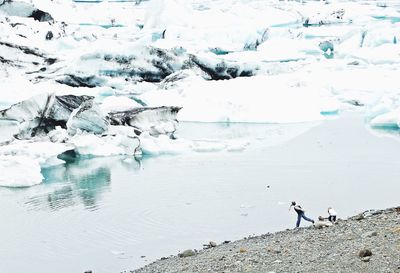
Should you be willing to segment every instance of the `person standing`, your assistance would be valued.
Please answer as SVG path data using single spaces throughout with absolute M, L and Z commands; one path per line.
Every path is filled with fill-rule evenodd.
M 336 222 L 337 213 L 336 212 L 332 207 L 329 207 L 328 210 L 328 215 L 329 213 L 328 220 L 333 223 Z
M 295 201 L 293 201 L 289 209 L 290 211 L 291 207 L 294 207 L 295 212 L 296 212 L 298 217 L 297 218 L 296 227 L 297 229 L 300 225 L 301 220 L 302 218 L 307 221 L 312 222 L 314 225 L 314 220 L 313 220 L 309 218 L 305 215 L 305 211 L 298 203 L 297 205 Z

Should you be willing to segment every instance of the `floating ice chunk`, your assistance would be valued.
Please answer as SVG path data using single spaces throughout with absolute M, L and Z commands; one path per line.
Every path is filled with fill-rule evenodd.
M 126 125 L 131 126 L 141 131 L 149 132 L 153 136 L 157 136 L 161 134 L 172 136 L 175 131 L 178 124 L 176 117 L 177 113 L 182 109 L 179 107 L 172 107 L 163 106 L 159 107 L 146 107 L 136 108 L 132 110 L 120 112 L 115 112 L 109 113 L 109 120 L 112 125 Z
M 55 126 L 57 127 L 53 130 L 49 132 L 47 136 L 49 137 L 52 142 L 57 142 L 62 143 L 60 142 L 65 142 L 68 140 L 69 136 L 67 130 L 60 127 L 61 126 Z
M 127 97 L 121 96 L 109 96 L 104 99 L 101 104 L 100 107 L 104 113 L 127 111 L 131 110 L 135 108 L 141 107 L 142 106 L 133 100 Z
M 370 64 L 395 64 L 400 62 L 400 44 L 383 44 L 376 47 L 371 48 L 367 47 L 363 47 L 355 51 L 351 52 L 348 56 L 358 59 Z
M 326 98 L 321 98 L 321 114 L 326 115 L 336 114 L 339 112 L 340 104 L 338 100 L 336 98 L 332 97 L 324 97 Z
M 32 4 L 20 1 L 7 1 L 1 0 L 0 3 L 0 12 L 2 12 L 6 15 L 11 16 L 17 16 L 26 17 L 30 16 L 35 9 L 37 9 Z
M 390 24 L 377 24 L 379 25 L 374 28 L 366 31 L 365 36 L 363 42 L 363 47 L 374 47 L 379 46 L 383 44 L 397 44 L 397 43 L 400 38 L 400 33 L 397 25 L 396 27 L 395 27 Z
M 36 95 L 44 93 L 43 89 L 39 88 L 28 80 L 25 75 L 19 75 L 15 72 L 8 73 L 4 73 L 0 65 L 0 78 L 2 82 L 2 90 L 14 90 L 11 92 L 2 92 L 0 100 L 1 105 L 0 109 L 5 109 L 16 103 L 26 100 Z M 26 92 L 27 89 L 30 92 Z
M 160 135 L 157 137 L 153 137 L 147 132 L 145 132 L 140 135 L 140 141 L 141 147 L 143 154 L 151 155 L 170 154 L 178 154 L 190 151 L 190 143 L 184 140 L 180 139 L 172 139 L 165 135 Z
M 11 143 L 7 145 L 0 146 L 0 155 L 9 156 L 25 156 L 34 159 L 42 166 L 47 166 L 64 163 L 63 161 L 57 160 L 57 155 L 58 155 L 68 150 L 73 148 L 72 145 L 61 143 L 54 143 L 47 141 L 38 140 L 34 141 L 20 140 L 16 140 Z
M 299 60 L 307 58 L 309 54 L 319 54 L 320 52 L 318 45 L 309 40 L 303 40 L 286 38 L 282 37 L 269 40 L 263 43 L 258 47 L 258 51 L 262 53 L 263 58 L 269 61 L 292 61 Z
M 58 123 L 66 123 L 71 114 L 72 110 L 80 106 L 82 102 L 91 98 L 87 96 L 75 96 L 71 95 L 61 96 L 56 96 L 53 94 L 40 94 L 13 105 L 9 108 L 0 111 L 0 120 L 7 120 L 19 122 L 19 135 L 23 137 L 33 137 L 41 129 L 52 129 Z
M 14 135 L 18 134 L 19 130 L 19 125 L 17 122 L 0 120 L 0 143 L 6 143 L 11 141 L 14 139 Z
M 307 86 L 303 86 L 296 81 L 289 80 L 285 74 L 278 76 L 257 76 L 245 78 L 237 78 L 232 80 L 216 81 L 198 81 L 187 82 L 182 86 L 165 91 L 165 90 L 148 92 L 140 97 L 142 100 L 151 105 L 167 105 L 172 103 L 184 106 L 178 115 L 179 120 L 186 121 L 217 122 L 247 122 L 280 123 L 298 122 L 318 120 L 322 119 L 321 113 L 321 103 L 319 91 Z
M 305 20 L 303 24 L 305 26 L 318 26 L 330 24 L 347 23 L 351 22 L 351 20 L 349 20 L 344 17 L 345 13 L 345 9 L 337 9 L 339 10 L 331 11 L 329 12 L 324 14 L 319 12 L 313 15 L 312 15 Z
M 133 162 L 133 159 L 131 158 L 126 158 L 122 160 L 124 163 L 128 163 L 129 164 Z
M 27 156 L 15 156 L 9 155 L 5 156 L 0 154 L 0 186 L 11 187 L 27 187 L 39 184 L 43 181 L 43 177 L 41 173 L 41 169 L 38 161 Z
M 136 130 L 134 127 L 118 125 L 111 125 L 108 130 L 107 133 L 107 135 L 122 135 L 135 138 L 138 135 Z
M 396 128 L 400 128 L 400 107 L 397 109 L 384 114 L 379 115 L 370 121 L 370 125 L 374 127 L 381 127 Z
M 102 136 L 102 137 L 91 134 L 81 133 L 83 134 L 78 134 L 71 138 L 70 142 L 74 144 L 76 148 L 77 153 L 81 155 L 100 156 L 127 155 L 133 155 L 141 153 L 139 139 L 135 137 L 132 137 L 124 135 L 113 135 Z
M 164 29 L 173 25 L 185 25 L 190 24 L 192 18 L 193 11 L 186 5 L 185 1 L 175 0 L 167 0 L 169 1 L 161 0 L 151 0 L 146 10 L 146 15 L 144 23 L 144 30 L 157 28 Z
M 244 151 L 249 144 L 250 144 L 249 141 L 238 139 L 240 140 L 232 140 L 227 143 L 227 145 L 226 150 L 230 152 L 237 152 Z
M 91 132 L 95 134 L 101 134 L 107 130 L 109 125 L 108 121 L 106 120 L 105 115 L 99 106 L 93 100 L 89 100 L 82 103 L 80 107 L 76 109 L 72 112 L 70 117 L 67 122 L 67 126 L 69 134 L 75 134 L 78 129 L 81 130 Z
M 193 150 L 193 151 L 200 152 L 217 152 L 225 150 L 227 146 L 226 143 L 217 141 L 194 141 L 191 146 Z
M 53 20 L 52 16 L 48 13 L 38 9 L 33 5 L 29 3 L 27 3 L 23 1 L 14 1 L 16 0 L 8 1 L 2 0 L 2 2 L 0 6 L 0 16 L 3 12 L 5 15 L 12 16 L 30 17 L 36 20 L 42 22 L 49 21 L 53 21 Z
M 371 120 L 376 117 L 390 112 L 394 110 L 398 106 L 394 103 L 397 101 L 395 98 L 388 94 L 384 94 L 375 100 L 375 101 L 371 102 L 365 114 L 366 117 Z
M 49 100 L 49 95 L 45 94 L 41 94 L 43 95 L 38 95 L 31 98 L 31 99 L 20 102 L 7 109 L 2 110 L 0 113 L 0 118 L 7 120 L 13 120 L 21 123 L 26 122 L 30 122 L 43 114 L 41 113 L 46 110 L 46 105 L 50 99 Z
M 113 250 L 110 252 L 114 255 L 118 256 L 125 255 L 125 251 L 117 250 Z

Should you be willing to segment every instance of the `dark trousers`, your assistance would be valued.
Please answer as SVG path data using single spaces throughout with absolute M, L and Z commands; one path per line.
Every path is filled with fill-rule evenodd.
M 330 215 L 328 218 L 329 221 L 331 222 L 335 222 L 336 220 L 336 215 L 332 215 L 334 216 Z
M 302 218 L 307 221 L 314 223 L 315 222 L 311 219 L 305 216 L 304 212 L 300 212 L 302 213 L 298 213 L 298 219 L 297 217 L 296 227 L 299 227 L 300 226 L 301 218 Z

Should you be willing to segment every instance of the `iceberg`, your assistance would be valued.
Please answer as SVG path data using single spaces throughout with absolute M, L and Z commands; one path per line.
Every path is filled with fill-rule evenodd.
M 317 12 L 316 14 L 312 14 L 312 15 L 305 19 L 303 25 L 306 27 L 313 26 L 317 26 L 333 24 L 346 23 L 351 23 L 352 21 L 348 19 L 345 18 L 345 9 L 341 8 L 336 10 L 323 12 Z
M 0 120 L 13 121 L 19 123 L 19 131 L 18 138 L 31 138 L 38 134 L 45 135 L 56 128 L 58 126 L 66 129 L 70 135 L 74 135 L 79 131 L 84 131 L 95 134 L 103 134 L 109 129 L 109 125 L 120 125 L 131 126 L 135 128 L 140 132 L 147 131 L 152 135 L 166 134 L 170 136 L 175 132 L 178 123 L 176 116 L 181 107 L 135 107 L 135 103 L 129 103 L 129 107 L 124 111 L 112 111 L 115 107 L 106 101 L 103 109 L 92 97 L 84 95 L 80 96 L 69 95 L 57 96 L 54 94 L 41 94 L 16 104 L 6 109 L 0 111 Z
M 378 115 L 370 121 L 370 125 L 373 127 L 377 127 L 392 128 L 396 129 L 400 128 L 400 107 L 392 111 L 382 114 Z
M 0 156 L 0 171 L 2 174 L 0 178 L 0 186 L 9 187 L 27 187 L 36 185 L 41 183 L 43 179 L 40 166 L 37 161 L 33 159 L 26 156 Z
M 83 133 L 74 136 L 70 141 L 75 146 L 75 150 L 79 155 L 88 156 L 104 156 L 127 155 L 141 155 L 141 150 L 139 138 L 135 136 L 123 135 L 108 135 L 100 137 L 96 135 Z
M 0 12 L 4 13 L 5 15 L 12 16 L 30 17 L 34 19 L 35 20 L 42 22 L 52 21 L 54 20 L 50 14 L 49 13 L 36 8 L 35 6 L 29 3 L 24 2 L 20 1 L 8 0 L 1 0 L 0 3 Z
M 175 102 L 183 107 L 178 115 L 178 119 L 184 121 L 217 122 L 244 122 L 277 123 L 302 122 L 319 120 L 324 119 L 320 113 L 323 108 L 322 99 L 317 90 L 306 86 L 296 85 L 292 86 L 285 76 L 253 76 L 255 77 L 238 78 L 230 80 L 216 81 L 206 81 L 202 79 L 196 78 L 170 90 L 155 90 L 141 95 L 140 98 L 148 104 L 155 105 Z
M 111 125 L 126 125 L 134 127 L 138 132 L 139 134 L 144 131 L 149 132 L 150 135 L 154 136 L 163 135 L 167 135 L 173 138 L 173 134 L 176 130 L 178 123 L 176 116 L 181 109 L 181 107 L 168 107 L 162 106 L 160 107 L 145 107 L 137 108 L 132 110 L 117 112 L 113 112 L 109 113 L 108 118 Z
M 102 100 L 101 104 L 100 105 L 101 110 L 105 113 L 115 112 L 122 111 L 127 111 L 132 110 L 136 108 L 142 107 L 142 105 L 141 105 L 132 99 L 129 98 L 124 96 L 109 96 Z
M 108 128 L 109 124 L 104 113 L 102 111 L 98 104 L 93 101 L 93 99 L 89 99 L 91 100 L 84 101 L 78 108 L 74 110 L 66 123 L 67 130 L 72 135 L 76 134 L 77 130 L 85 131 L 90 132 L 94 134 L 101 134 L 105 132 Z
M 92 97 L 84 95 L 80 96 L 68 95 L 57 96 L 53 94 L 41 94 L 13 105 L 6 109 L 0 111 L 0 121 L 18 127 L 16 139 L 10 139 L 0 147 L 0 169 L 3 169 L 21 159 L 21 163 L 15 164 L 12 170 L 31 168 L 32 178 L 23 180 L 17 175 L 10 174 L 11 178 L 6 176 L 0 181 L 0 185 L 9 186 L 29 186 L 40 183 L 42 179 L 39 168 L 65 163 L 62 159 L 64 153 L 73 151 L 77 156 L 103 156 L 126 155 L 130 156 L 142 154 L 141 138 L 145 139 L 158 137 L 162 140 L 162 135 L 172 141 L 178 124 L 176 117 L 181 107 L 133 107 L 137 105 L 124 101 L 126 106 L 125 111 L 115 112 L 104 111 L 104 109 L 112 110 L 116 109 L 113 100 L 106 100 L 103 109 Z M 10 130 L 10 125 L 1 126 L 1 130 Z M 2 132 L 1 135 L 7 135 Z
M 57 125 L 65 127 L 68 120 L 73 110 L 81 105 L 86 100 L 88 100 L 92 97 L 84 96 L 80 97 L 71 95 L 67 96 L 55 96 L 55 94 L 40 94 L 29 99 L 15 104 L 8 108 L 0 111 L 0 119 L 18 122 L 20 124 L 18 138 L 29 138 L 34 136 L 42 130 L 48 132 Z

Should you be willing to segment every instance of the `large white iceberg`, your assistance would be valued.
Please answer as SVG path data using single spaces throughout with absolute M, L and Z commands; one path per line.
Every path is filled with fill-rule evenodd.
M 280 123 L 313 121 L 322 119 L 321 113 L 323 106 L 319 92 L 307 86 L 302 86 L 302 82 L 293 83 L 287 82 L 285 76 L 276 76 L 272 77 L 264 76 L 257 76 L 248 78 L 239 78 L 231 80 L 217 81 L 205 81 L 200 78 L 196 78 L 186 82 L 183 86 L 173 88 L 169 90 L 157 90 L 143 94 L 140 98 L 148 104 L 157 105 L 174 102 L 179 105 L 184 106 L 178 115 L 178 119 L 186 121 L 217 122 L 249 122 Z
M 26 187 L 36 185 L 41 183 L 43 179 L 41 172 L 41 167 L 37 161 L 27 156 L 10 156 L 12 155 L 5 156 L 1 155 L 0 158 L 0 171 L 2 174 L 0 178 L 0 186 L 13 187 Z

